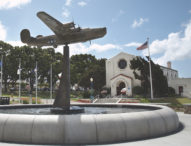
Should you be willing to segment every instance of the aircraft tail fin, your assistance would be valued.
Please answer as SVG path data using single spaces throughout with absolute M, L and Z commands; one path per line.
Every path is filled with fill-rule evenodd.
M 30 40 L 33 38 L 30 36 L 30 31 L 27 29 L 23 29 L 20 34 L 21 40 L 23 43 L 27 43 L 31 41 Z

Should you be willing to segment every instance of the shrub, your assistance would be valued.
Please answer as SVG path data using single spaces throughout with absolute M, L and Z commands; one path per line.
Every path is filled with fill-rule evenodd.
M 29 98 L 24 97 L 22 98 L 21 99 L 24 105 L 25 104 L 29 104 Z M 36 98 L 33 97 L 32 100 L 32 104 L 36 104 Z M 40 104 L 41 102 L 39 98 L 37 98 L 37 103 Z
M 145 92 L 144 91 L 143 87 L 139 86 L 135 86 L 135 88 L 134 86 L 132 90 L 133 94 L 141 95 Z
M 171 87 L 168 87 L 168 96 L 174 96 L 175 94 L 175 89 Z
M 107 87 L 103 87 L 102 90 L 106 90 L 107 92 L 107 94 L 111 94 L 111 88 Z
M 144 96 L 140 95 L 139 96 L 138 94 L 132 97 L 136 98 L 144 98 Z
M 29 104 L 29 99 L 27 98 L 23 98 L 21 99 L 23 103 L 24 104 Z
M 83 94 L 83 98 L 90 98 L 90 94 L 91 95 L 89 91 L 84 91 Z
M 32 98 L 32 104 L 36 104 L 36 98 Z M 37 104 L 40 104 L 41 102 L 39 98 L 37 98 Z

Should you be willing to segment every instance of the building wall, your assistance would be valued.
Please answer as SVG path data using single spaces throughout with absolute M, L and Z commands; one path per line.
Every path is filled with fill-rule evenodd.
M 180 95 L 182 96 L 191 98 L 191 78 L 177 78 L 169 81 L 169 86 L 174 88 L 177 95 L 178 93 L 179 95 L 179 87 L 181 87 L 182 85 L 183 89 L 183 93 Z
M 178 78 L 178 71 L 173 69 L 161 66 L 159 67 L 162 69 L 164 77 L 165 75 L 169 84 L 169 81 L 174 79 Z
M 117 94 L 116 87 L 117 89 L 117 86 L 121 83 L 119 82 L 124 82 L 127 89 L 126 95 L 127 94 L 129 96 L 133 95 L 132 94 L 132 80 L 130 78 L 120 75 L 115 78 L 111 80 L 111 95 L 113 96 Z
M 112 96 L 115 96 L 116 92 L 114 92 L 116 87 L 116 85 L 113 85 L 117 83 L 115 82 L 113 82 L 112 79 L 117 76 L 121 74 L 129 77 L 133 80 L 131 80 L 130 90 L 132 90 L 132 87 L 136 86 L 140 86 L 141 85 L 141 81 L 134 78 L 133 70 L 130 69 L 130 60 L 131 60 L 135 57 L 137 56 L 132 55 L 122 52 L 110 59 L 106 60 L 106 85 L 107 87 L 111 87 L 112 92 Z M 126 68 L 122 69 L 121 70 L 118 66 L 118 64 L 121 59 L 122 59 L 126 60 L 127 64 Z M 130 82 L 129 79 L 125 78 L 122 79 L 129 83 Z M 132 94 L 132 91 L 129 92 Z
M 137 56 L 122 52 L 117 55 L 113 57 L 110 59 L 106 60 L 106 86 L 111 88 L 111 95 L 114 96 L 116 95 L 116 88 L 120 82 L 124 82 L 129 91 L 127 93 L 130 97 L 132 94 L 132 88 L 135 86 L 141 86 L 141 81 L 134 78 L 133 70 L 130 69 L 130 60 L 131 60 Z M 168 84 L 169 87 L 173 87 L 175 90 L 177 95 L 178 93 L 179 95 L 179 87 L 181 86 L 183 87 L 183 91 L 182 96 L 189 97 L 191 98 L 191 78 L 178 78 L 178 71 L 171 68 L 171 62 L 169 62 L 167 67 L 161 66 L 159 67 L 162 69 L 164 76 L 168 77 L 167 78 Z M 118 64 L 121 59 L 124 59 L 127 63 L 127 64 L 126 68 L 122 69 L 119 68 Z M 140 72 L 136 72 L 139 74 L 140 74 Z

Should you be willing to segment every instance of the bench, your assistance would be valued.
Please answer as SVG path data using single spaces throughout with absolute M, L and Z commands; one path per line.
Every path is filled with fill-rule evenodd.
M 10 104 L 10 97 L 0 97 L 0 105 L 6 105 Z

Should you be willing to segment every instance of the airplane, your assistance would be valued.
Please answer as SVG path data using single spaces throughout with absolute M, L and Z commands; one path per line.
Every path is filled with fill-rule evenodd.
M 46 36 L 38 35 L 37 37 L 33 37 L 30 35 L 30 31 L 27 29 L 23 29 L 20 34 L 21 40 L 24 44 L 25 43 L 30 46 L 35 46 L 39 47 L 46 46 L 52 46 L 56 49 L 58 45 L 67 45 L 72 43 L 76 43 L 90 41 L 91 43 L 91 40 L 103 37 L 106 33 L 106 27 L 100 28 L 85 28 L 83 29 L 79 27 L 76 28 L 74 22 L 66 23 L 64 24 L 60 22 L 45 12 L 38 12 L 37 15 L 54 33 L 56 35 L 52 35 Z

